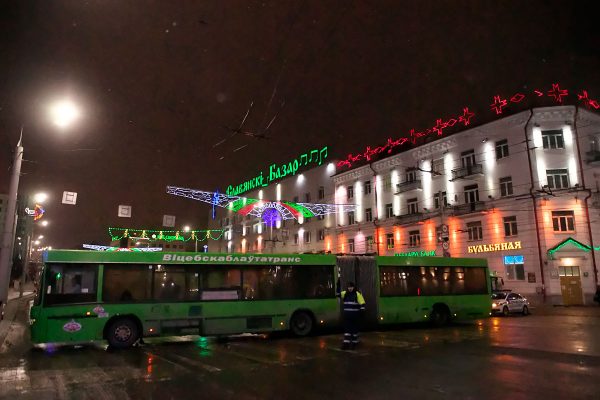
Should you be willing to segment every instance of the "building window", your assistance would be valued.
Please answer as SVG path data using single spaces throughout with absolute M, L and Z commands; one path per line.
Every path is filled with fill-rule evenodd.
M 355 224 L 355 215 L 354 211 L 349 211 L 347 217 L 348 215 L 348 224 L 351 225 Z
M 516 236 L 518 233 L 517 224 L 517 220 L 516 216 L 509 216 L 503 218 L 504 228 L 506 238 L 507 237 L 512 236 Z
M 305 193 L 305 201 L 306 203 L 310 203 L 311 201 L 311 194 L 309 193 Z
M 408 214 L 414 214 L 418 213 L 418 200 L 417 198 L 407 199 L 407 204 Z
M 348 239 L 348 252 L 352 253 L 355 252 L 355 243 L 354 239 Z
M 574 211 L 553 211 L 552 216 L 553 228 L 554 232 L 575 232 L 574 223 Z
M 481 221 L 473 221 L 475 222 L 471 222 L 467 223 L 468 239 L 470 241 L 478 241 L 483 239 L 482 226 Z
M 389 192 L 391 189 L 392 184 L 391 180 L 391 176 L 392 175 L 388 174 L 383 177 L 383 188 L 384 192 Z
M 373 218 L 372 217 L 372 210 L 371 208 L 367 208 L 366 210 L 365 208 L 365 221 L 367 222 L 371 222 Z
M 439 192 L 434 194 L 434 205 L 435 209 L 439 209 L 443 204 L 443 208 L 448 206 L 446 192 Z M 441 201 L 440 199 L 441 196 Z
M 393 218 L 394 216 L 393 207 L 392 203 L 389 203 L 385 205 L 386 213 L 386 218 Z
M 553 169 L 551 170 L 547 170 L 547 177 L 548 187 L 551 189 L 564 189 L 569 187 L 568 173 L 568 169 Z
M 298 203 L 299 202 L 299 198 L 298 196 L 294 196 L 293 201 L 294 203 Z
M 466 203 L 474 203 L 479 202 L 478 184 L 477 186 L 476 184 L 474 185 L 465 186 L 464 190 L 465 202 Z
M 524 258 L 521 254 L 520 256 L 504 256 L 504 262 L 506 270 L 506 275 L 508 280 L 519 280 L 524 281 L 525 279 L 524 262 Z
M 297 245 L 298 245 L 299 241 L 299 236 L 296 232 L 296 234 L 294 234 L 294 244 Z
M 369 252 L 373 251 L 373 245 L 374 243 L 373 236 L 368 236 L 365 238 L 366 246 L 366 251 Z
M 325 216 L 323 215 L 317 215 L 317 220 L 321 220 L 320 221 L 325 219 Z
M 437 176 L 444 175 L 444 158 L 439 158 L 441 159 L 433 160 L 432 165 L 432 170 L 433 176 Z
M 506 139 L 505 139 L 495 143 L 496 160 L 497 159 L 498 160 L 509 156 L 509 148 L 508 143 Z
M 414 231 L 409 231 L 408 236 L 409 234 L 409 247 L 419 247 L 420 245 L 420 231 L 416 230 Z
M 311 231 L 305 231 L 304 234 L 304 242 L 306 243 L 310 243 L 311 241 Z
M 564 145 L 563 132 L 562 130 L 549 130 L 545 131 L 542 131 L 543 149 L 564 149 Z
M 417 171 L 414 169 L 410 169 L 406 171 L 406 182 L 415 182 L 417 178 Z
M 394 249 L 395 244 L 394 241 L 394 235 L 391 233 L 390 233 L 386 235 L 387 250 L 388 249 Z
M 370 194 L 371 192 L 371 181 L 369 180 L 370 181 L 365 181 L 364 186 L 364 194 Z
M 320 185 L 318 193 L 318 198 L 320 199 L 324 199 L 325 197 L 325 189 L 322 185 L 321 187 Z
M 502 197 L 506 197 L 514 194 L 513 193 L 512 177 L 504 177 L 499 179 L 500 191 L 501 198 Z
M 347 189 L 347 199 L 353 199 L 354 197 L 354 187 L 352 186 L 348 186 Z
M 475 153 L 473 149 L 461 153 L 461 159 L 462 167 L 464 168 L 472 166 L 476 164 L 475 155 Z
M 325 231 L 324 229 L 320 229 L 319 231 L 318 229 L 318 234 L 317 241 L 323 241 L 325 237 Z

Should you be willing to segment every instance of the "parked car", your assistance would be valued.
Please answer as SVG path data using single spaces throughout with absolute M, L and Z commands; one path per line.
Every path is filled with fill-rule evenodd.
M 501 314 L 508 317 L 511 313 L 521 313 L 524 315 L 529 315 L 529 303 L 527 299 L 519 294 L 508 291 L 501 291 L 492 293 L 492 313 L 497 314 Z

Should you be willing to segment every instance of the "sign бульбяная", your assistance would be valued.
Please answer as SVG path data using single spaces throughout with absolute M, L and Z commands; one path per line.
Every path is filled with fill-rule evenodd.
M 250 190 L 268 186 L 272 182 L 290 176 L 296 175 L 299 169 L 312 163 L 321 165 L 328 154 L 328 147 L 326 146 L 319 150 L 314 149 L 309 152 L 302 154 L 294 160 L 281 164 L 271 164 L 267 173 L 260 172 L 260 174 L 244 182 L 234 186 L 230 184 L 225 191 L 227 195 L 232 196 L 239 195 Z

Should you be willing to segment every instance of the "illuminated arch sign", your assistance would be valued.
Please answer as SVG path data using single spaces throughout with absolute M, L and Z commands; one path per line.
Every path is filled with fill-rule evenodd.
M 319 150 L 314 149 L 307 152 L 288 162 L 279 165 L 275 163 L 269 166 L 268 171 L 262 172 L 256 176 L 246 181 L 236 185 L 229 185 L 224 193 L 230 196 L 236 196 L 245 192 L 267 186 L 271 183 L 289 176 L 296 175 L 301 168 L 313 164 L 321 165 L 328 156 L 328 147 L 326 146 Z

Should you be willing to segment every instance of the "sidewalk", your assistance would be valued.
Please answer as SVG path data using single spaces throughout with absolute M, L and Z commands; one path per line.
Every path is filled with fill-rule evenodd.
M 594 305 L 580 306 L 568 306 L 545 304 L 539 304 L 534 307 L 531 307 L 531 313 L 536 315 L 557 316 L 568 316 L 591 317 L 600 318 L 600 307 L 595 302 Z
M 0 322 L 0 353 L 4 352 L 6 347 L 5 344 L 7 337 L 17 322 L 17 318 L 22 314 L 26 315 L 28 302 L 32 300 L 34 292 L 33 289 L 33 284 L 29 281 L 24 288 L 23 297 L 19 298 L 19 289 L 9 288 L 8 301 L 4 310 L 4 317 Z

